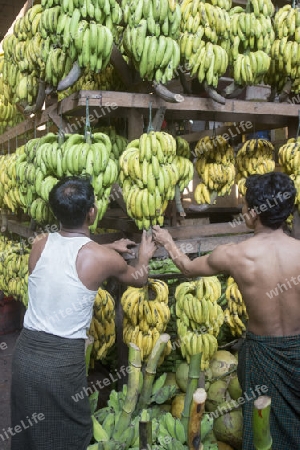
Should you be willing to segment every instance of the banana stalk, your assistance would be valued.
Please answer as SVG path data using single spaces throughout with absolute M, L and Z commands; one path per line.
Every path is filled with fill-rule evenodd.
M 135 410 L 138 396 L 140 375 L 142 365 L 141 362 L 141 353 L 139 348 L 133 343 L 129 343 L 129 349 L 128 360 L 130 369 L 128 379 L 127 392 L 122 410 L 118 422 L 116 426 L 116 434 L 113 439 L 117 441 L 122 439 L 122 435 L 129 426 L 131 422 L 132 415 Z
M 253 434 L 253 443 L 256 450 L 272 450 L 272 438 L 270 432 L 270 423 L 269 419 L 271 406 L 271 398 L 267 396 L 259 396 L 254 402 L 253 414 L 252 418 Z
M 160 335 L 153 348 L 149 357 L 145 370 L 142 388 L 140 396 L 138 405 L 138 409 L 142 409 L 147 408 L 148 404 L 149 404 L 152 390 L 152 387 L 156 373 L 157 365 L 160 358 L 171 336 L 165 333 Z
M 205 408 L 205 403 L 207 396 L 204 388 L 198 388 L 194 393 L 192 399 L 190 410 L 190 416 L 188 426 L 188 446 L 189 450 L 202 450 L 203 446 L 201 443 L 201 422 Z
M 181 418 L 181 421 L 186 431 L 188 429 L 188 425 L 190 414 L 190 407 L 193 395 L 198 387 L 198 382 L 200 374 L 200 368 L 202 353 L 196 354 L 191 356 L 189 368 L 188 379 L 187 389 L 184 403 L 184 407 Z

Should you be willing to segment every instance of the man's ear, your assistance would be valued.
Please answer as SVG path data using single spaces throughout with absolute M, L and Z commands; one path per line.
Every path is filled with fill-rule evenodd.
M 95 212 L 95 208 L 94 206 L 90 208 L 87 214 L 87 218 L 88 222 L 92 224 L 94 222 L 95 218 L 96 210 Z

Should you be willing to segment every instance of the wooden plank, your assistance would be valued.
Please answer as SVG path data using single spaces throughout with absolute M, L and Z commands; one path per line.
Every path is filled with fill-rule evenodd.
M 99 101 L 98 91 L 80 91 L 79 96 L 78 105 L 84 106 L 86 97 L 89 96 L 90 105 L 97 107 L 115 105 L 119 108 L 128 107 L 142 109 L 148 109 L 151 98 L 152 106 L 155 110 L 161 106 L 166 106 L 168 111 L 174 111 L 184 113 L 183 117 L 186 117 L 186 112 L 191 112 L 195 111 L 206 120 L 231 121 L 251 120 L 256 123 L 276 123 L 281 122 L 287 124 L 291 118 L 298 118 L 298 105 L 281 103 L 244 101 L 244 100 L 227 99 L 224 106 L 208 98 L 204 98 L 186 95 L 182 103 L 168 103 L 154 95 L 150 94 L 144 94 L 107 91 L 102 92 L 101 100 Z
M 234 226 L 229 223 L 214 223 L 210 224 L 196 225 L 191 225 L 180 227 L 165 227 L 170 233 L 174 240 L 180 240 L 190 238 L 210 236 L 225 235 L 238 235 L 251 232 L 244 223 Z

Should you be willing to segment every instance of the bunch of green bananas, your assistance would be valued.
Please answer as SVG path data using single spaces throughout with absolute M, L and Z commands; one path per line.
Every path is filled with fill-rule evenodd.
M 185 187 L 192 178 L 193 172 L 191 166 L 190 161 L 183 157 L 176 157 L 177 150 L 176 141 L 169 133 L 150 131 L 152 132 L 142 134 L 140 138 L 130 142 L 125 150 L 120 157 L 119 161 L 120 165 L 120 171 L 119 180 L 122 187 L 124 200 L 126 204 L 128 215 L 134 219 L 139 229 L 149 229 L 151 225 L 157 224 L 162 225 L 164 220 L 164 214 L 169 200 L 173 199 L 175 195 L 175 186 L 179 181 L 181 188 Z
M 206 136 L 198 141 L 195 148 L 195 153 L 197 157 L 196 164 L 196 169 L 198 174 L 202 181 L 196 188 L 194 194 L 195 200 L 200 204 L 206 203 L 210 204 L 216 195 L 223 196 L 229 193 L 234 182 L 235 177 L 234 156 L 234 152 L 232 147 L 226 139 L 220 135 L 212 137 Z
M 274 154 L 274 147 L 271 142 L 265 139 L 251 139 L 244 142 L 244 143 L 237 153 L 236 160 L 237 173 L 236 180 L 241 195 L 245 195 L 245 182 L 247 177 L 252 174 L 262 174 L 274 171 L 275 167 Z
M 110 139 L 112 146 L 111 158 L 112 157 L 114 157 L 117 164 L 119 165 L 119 159 L 128 144 L 128 139 L 123 136 L 117 134 L 115 127 L 111 126 L 104 126 L 95 129 L 95 132 L 102 132 L 108 135 Z
M 300 93 L 300 85 L 299 81 L 300 75 L 298 61 L 300 57 L 300 13 L 299 9 L 288 4 L 287 4 L 279 8 L 274 17 L 274 23 L 275 39 L 272 46 L 271 53 L 272 60 L 270 70 L 265 80 L 267 82 L 273 86 L 275 86 L 277 91 L 280 92 L 288 79 L 292 80 L 291 92 Z
M 265 74 L 268 72 L 271 60 L 270 55 L 273 42 L 275 38 L 275 34 L 272 22 L 272 17 L 275 11 L 274 6 L 271 1 L 251 0 L 249 3 L 249 9 L 245 10 L 239 6 L 234 7 L 230 12 L 230 37 L 231 45 L 229 55 L 230 63 L 232 67 L 234 81 L 239 85 L 251 85 L 263 82 Z
M 130 287 L 126 289 L 121 298 L 121 304 L 124 312 L 123 329 L 123 339 L 126 344 L 133 342 L 140 348 L 142 360 L 147 360 L 160 334 L 164 332 L 170 319 L 170 310 L 168 306 L 168 285 L 161 280 L 149 278 L 146 286 L 141 288 Z M 168 343 L 164 357 L 171 351 L 170 344 Z M 149 298 L 152 294 L 154 294 L 154 299 Z
M 94 338 L 93 346 L 91 356 L 92 360 L 100 360 L 106 357 L 109 350 L 115 342 L 115 303 L 113 298 L 109 292 L 104 289 L 99 288 L 94 301 L 93 316 L 88 334 Z
M 109 136 L 104 133 L 99 132 L 93 134 L 91 138 L 86 140 L 84 136 L 80 134 L 64 135 L 64 141 L 59 134 L 49 133 L 41 138 L 33 139 L 27 142 L 25 146 L 25 153 L 16 161 L 16 171 L 20 192 L 26 194 L 26 212 L 39 223 L 53 221 L 53 216 L 49 216 L 50 212 L 47 204 L 50 191 L 60 178 L 72 175 L 89 174 L 92 178 L 92 183 L 94 190 L 98 209 L 95 223 L 91 228 L 92 232 L 97 227 L 97 223 L 103 216 L 107 208 L 112 184 L 118 179 L 118 165 L 111 156 L 112 146 Z
M 42 38 L 38 31 L 40 21 L 42 14 L 42 8 L 40 4 L 31 7 L 23 17 L 19 17 L 14 24 L 13 33 L 5 37 L 3 41 L 4 60 L 3 73 L 3 81 L 5 85 L 5 93 L 6 99 L 12 103 L 17 103 L 24 107 L 34 104 L 38 93 L 38 80 L 44 76 L 44 66 L 41 55 Z
M 13 241 L 1 236 L 0 239 L 0 255 L 1 265 L 0 288 L 6 296 L 12 295 L 15 299 L 20 300 L 27 308 L 28 300 L 28 293 L 27 289 L 28 281 L 28 268 L 29 250 L 20 242 Z
M 190 362 L 190 356 L 202 352 L 201 369 L 204 370 L 208 367 L 210 359 L 216 351 L 218 347 L 218 342 L 216 337 L 224 320 L 223 310 L 217 301 L 221 295 L 221 285 L 217 277 L 214 276 L 210 277 L 206 277 L 190 282 L 184 282 L 178 285 L 175 292 L 176 304 L 177 326 L 178 337 L 180 338 L 180 347 L 182 355 Z
M 125 52 L 130 58 L 142 78 L 147 80 L 165 83 L 171 80 L 180 62 L 180 51 L 177 41 L 179 34 L 181 16 L 180 7 L 177 2 L 170 2 L 167 0 L 146 0 L 142 1 L 136 0 L 123 0 L 122 5 L 125 25 L 122 44 Z
M 216 88 L 220 77 L 226 72 L 228 64 L 229 37 L 230 25 L 229 15 L 226 9 L 230 8 L 232 2 L 219 2 L 219 6 L 214 2 L 205 2 L 189 0 L 184 0 L 181 4 L 181 9 L 182 17 L 181 22 L 180 53 L 182 58 L 188 66 L 192 76 L 197 75 L 200 84 L 205 81 L 210 85 Z
M 227 307 L 224 311 L 224 318 L 225 322 L 229 325 L 232 335 L 235 336 L 240 337 L 246 329 L 245 323 L 248 319 L 246 307 L 241 294 L 235 281 L 232 277 L 229 277 L 227 282 L 226 295 L 227 303 Z

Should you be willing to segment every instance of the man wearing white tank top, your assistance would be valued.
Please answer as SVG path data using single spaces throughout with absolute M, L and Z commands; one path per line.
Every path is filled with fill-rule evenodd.
M 147 269 L 149 261 L 155 252 L 156 246 L 151 237 L 143 233 L 139 249 L 137 263 L 134 267 L 127 264 L 119 253 L 131 252 L 128 247 L 136 244 L 126 238 L 108 245 L 100 245 L 90 239 L 89 226 L 93 224 L 97 213 L 92 185 L 88 179 L 74 176 L 61 179 L 49 194 L 50 207 L 60 224 L 60 231 L 39 237 L 33 244 L 29 260 L 28 307 L 24 319 L 24 326 L 15 348 L 12 367 L 11 404 L 11 427 L 16 430 L 27 418 L 39 416 L 40 420 L 30 420 L 31 425 L 12 435 L 12 443 L 11 450 L 48 450 L 86 450 L 92 435 L 92 425 L 88 397 L 75 404 L 73 396 L 87 386 L 84 351 L 86 339 L 92 316 L 94 299 L 99 287 L 107 278 L 112 277 L 127 285 L 141 287 L 147 282 L 148 274 Z M 136 278 L 136 272 L 143 274 Z

